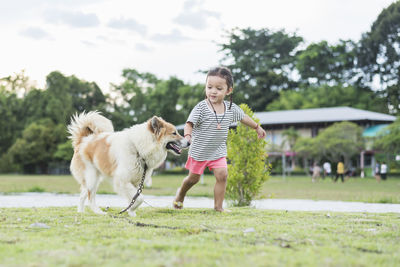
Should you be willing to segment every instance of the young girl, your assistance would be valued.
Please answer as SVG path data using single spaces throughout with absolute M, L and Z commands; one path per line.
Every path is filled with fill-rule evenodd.
M 228 174 L 226 157 L 227 153 L 226 143 L 229 127 L 233 123 L 239 121 L 247 126 L 256 130 L 259 138 L 265 138 L 266 132 L 255 122 L 250 117 L 245 114 L 241 108 L 232 102 L 233 82 L 233 78 L 230 70 L 224 67 L 217 67 L 208 71 L 205 89 L 206 99 L 198 103 L 191 112 L 184 127 L 184 136 L 191 144 L 189 151 L 188 159 L 185 167 L 189 170 L 189 174 L 183 181 L 181 186 L 178 190 L 173 205 L 174 208 L 179 209 L 183 208 L 183 202 L 186 194 L 189 189 L 198 182 L 206 167 L 213 171 L 216 181 L 214 189 L 214 209 L 221 212 L 224 211 L 223 204 Z M 226 95 L 230 95 L 230 102 L 224 100 Z

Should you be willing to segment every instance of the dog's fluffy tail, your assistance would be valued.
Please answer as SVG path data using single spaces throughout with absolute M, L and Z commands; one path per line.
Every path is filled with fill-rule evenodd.
M 74 148 L 80 144 L 83 137 L 88 136 L 92 134 L 98 134 L 104 132 L 114 132 L 113 126 L 110 120 L 101 115 L 98 111 L 91 111 L 87 113 L 83 112 L 80 114 L 76 114 L 72 117 L 70 125 L 68 125 L 68 131 L 70 135 L 69 137 L 72 141 L 72 144 Z

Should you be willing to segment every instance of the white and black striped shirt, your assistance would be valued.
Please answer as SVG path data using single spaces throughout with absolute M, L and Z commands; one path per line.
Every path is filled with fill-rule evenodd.
M 244 111 L 240 107 L 233 103 L 231 109 L 229 109 L 229 102 L 224 100 L 225 106 L 225 116 L 222 114 L 217 114 L 218 121 L 221 125 L 221 129 L 217 129 L 217 123 L 214 111 L 210 108 L 205 99 L 196 105 L 191 112 L 187 120 L 187 122 L 193 123 L 192 139 L 192 143 L 189 150 L 189 156 L 198 161 L 215 160 L 227 156 L 227 149 L 226 144 L 229 128 L 232 123 L 242 120 L 245 115 Z

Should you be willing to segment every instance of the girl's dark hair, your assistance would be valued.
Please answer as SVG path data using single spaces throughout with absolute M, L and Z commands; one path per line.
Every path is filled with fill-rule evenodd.
M 227 68 L 222 66 L 218 66 L 209 70 L 207 74 L 206 79 L 206 81 L 209 76 L 217 76 L 222 78 L 226 81 L 228 88 L 233 88 L 233 77 L 231 71 Z M 233 91 L 230 95 L 230 103 L 229 108 L 230 110 L 232 105 L 233 99 Z

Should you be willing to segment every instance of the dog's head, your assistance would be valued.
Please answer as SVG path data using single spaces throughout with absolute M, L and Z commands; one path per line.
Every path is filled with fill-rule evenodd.
M 148 127 L 150 131 L 154 134 L 157 140 L 167 151 L 172 153 L 176 155 L 180 155 L 183 148 L 189 147 L 190 143 L 183 137 L 179 134 L 174 125 L 165 121 L 159 117 L 155 116 L 148 121 Z

